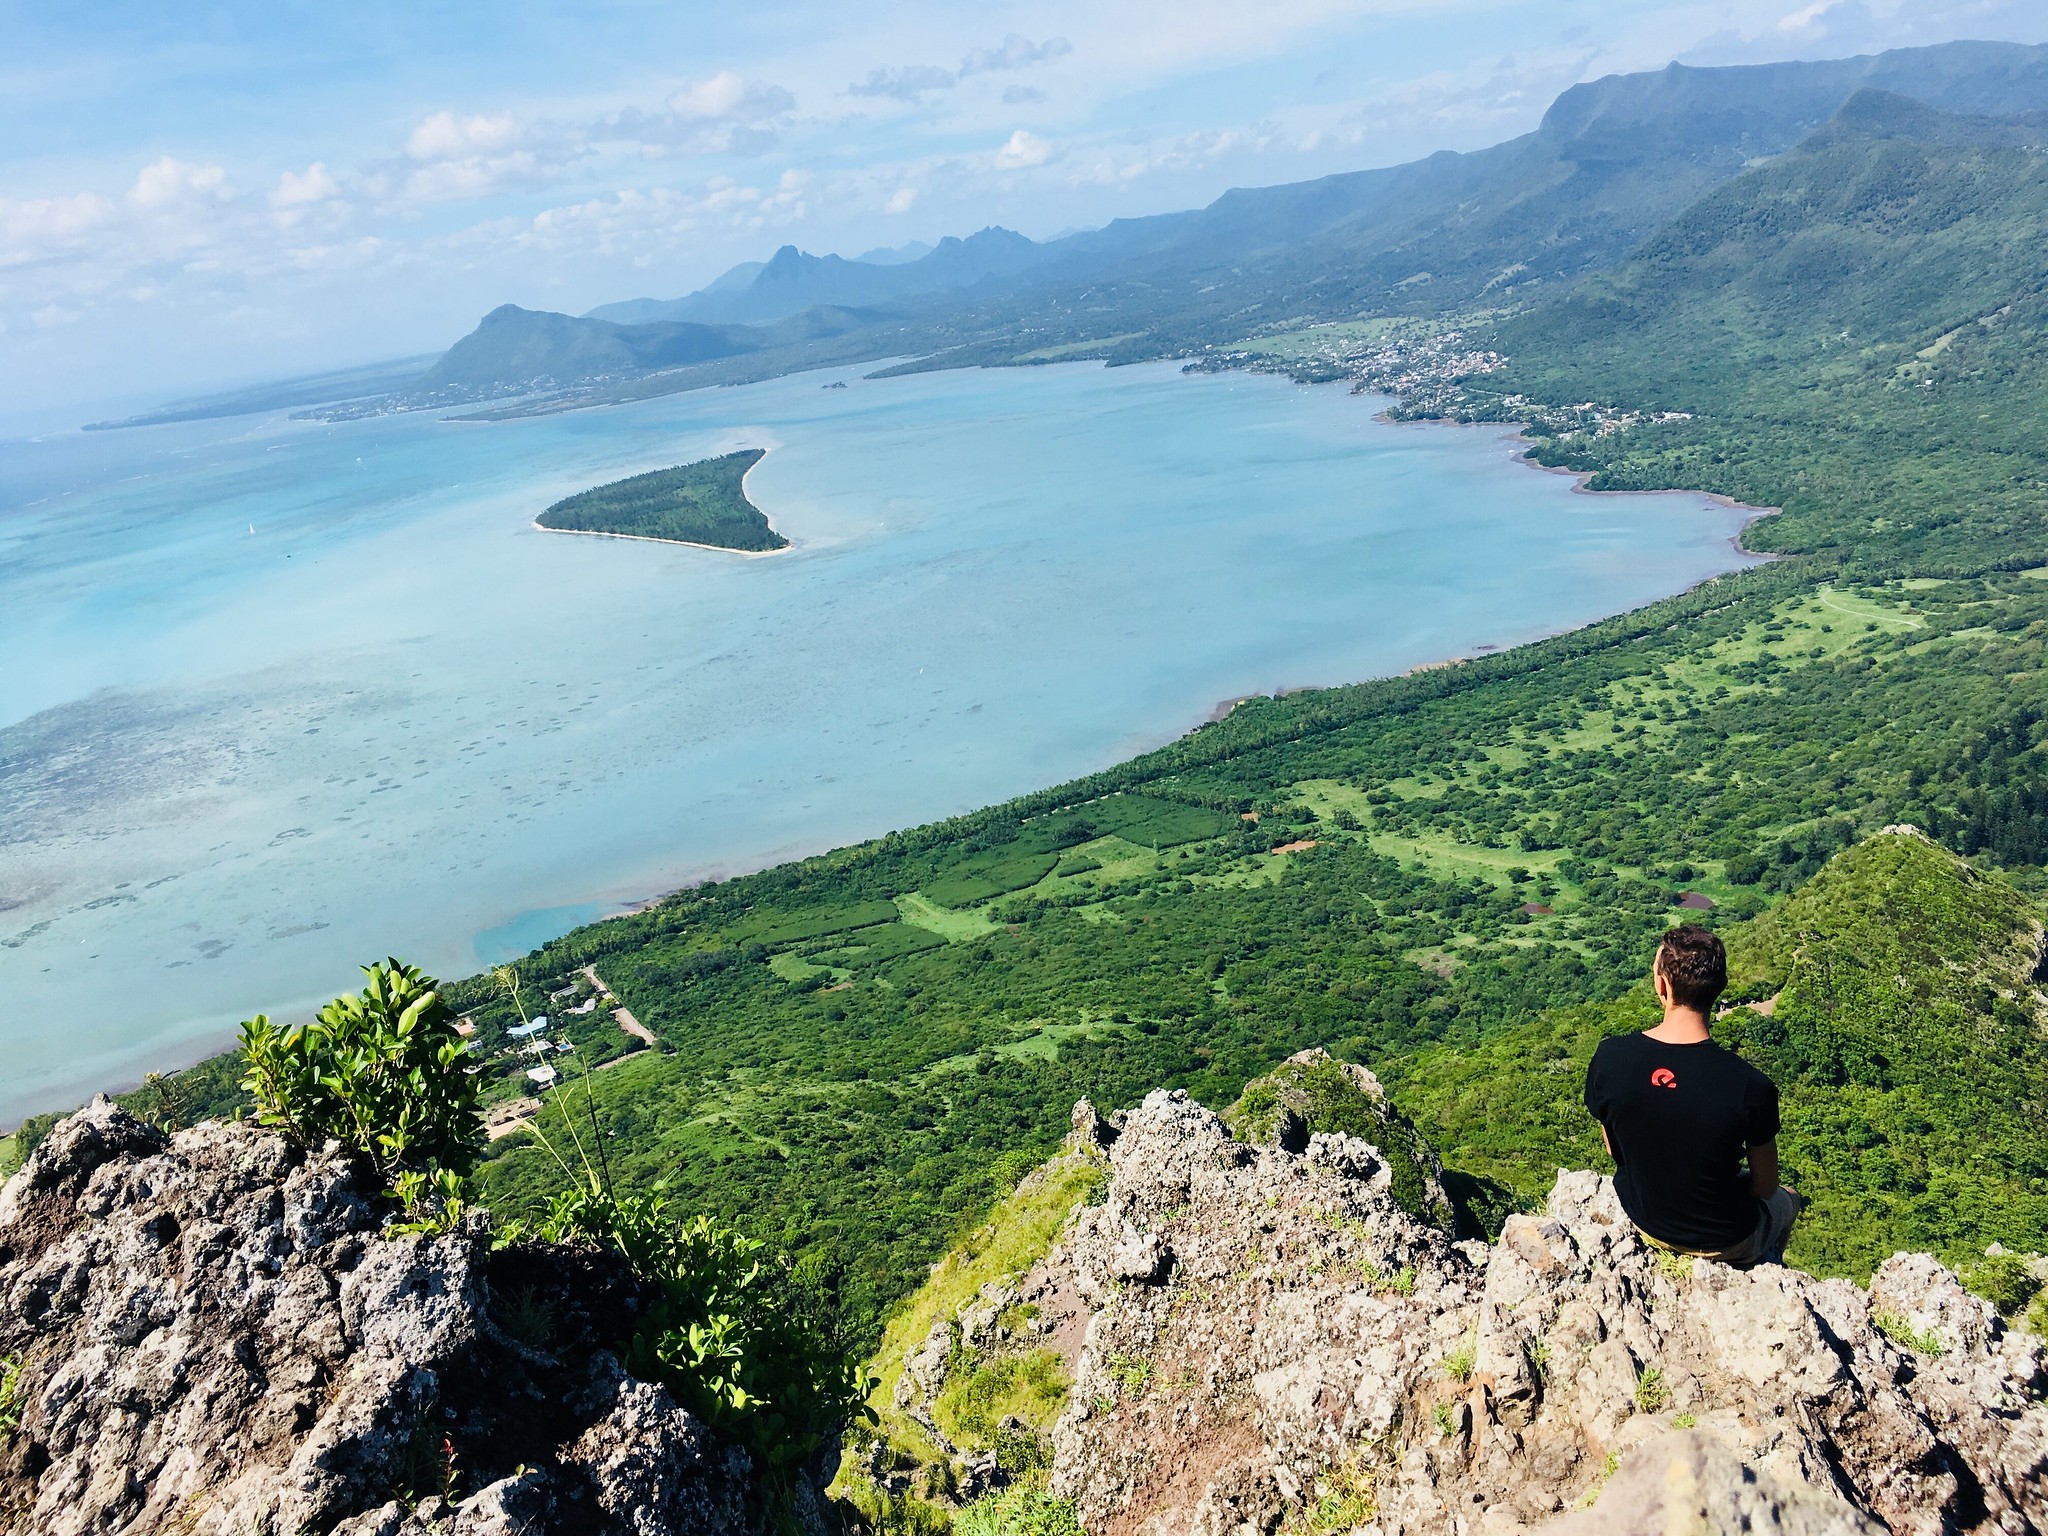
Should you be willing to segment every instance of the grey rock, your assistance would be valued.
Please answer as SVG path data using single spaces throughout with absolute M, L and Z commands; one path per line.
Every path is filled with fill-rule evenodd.
M 1562 1171 L 1541 1214 L 1512 1217 L 1494 1245 L 1460 1243 L 1395 1203 L 1380 1150 L 1357 1137 L 1316 1134 L 1299 1156 L 1282 1145 L 1246 1147 L 1186 1095 L 1157 1093 L 1131 1112 L 1108 1154 L 1113 1176 L 1101 1206 L 1077 1210 L 1054 1254 L 1054 1280 L 1085 1301 L 1088 1316 L 1067 1407 L 1052 1431 L 1054 1491 L 1075 1499 L 1086 1529 L 1249 1533 L 1307 1526 L 1355 1497 L 1370 1536 L 1506 1535 L 1596 1504 L 1554 1527 L 1564 1533 L 1774 1531 L 1806 1536 L 2048 1528 L 2048 1376 L 2039 1341 L 2010 1329 L 1925 1254 L 1895 1256 L 1865 1288 L 1765 1265 L 1744 1273 L 1702 1260 L 1674 1273 L 1640 1242 L 1605 1177 Z M 1924 1357 L 1874 1326 L 1879 1311 L 1940 1342 L 1940 1354 Z M 1133 1283 L 1153 1253 L 1173 1256 L 1150 1283 Z
M 1882 1536 L 1884 1528 L 1841 1498 L 1764 1473 L 1725 1442 L 1702 1430 L 1670 1432 L 1631 1450 L 1592 1507 L 1542 1524 L 1544 1536 L 1739 1536 L 1762 1530 L 1787 1536 Z
M 543 1246 L 494 1253 L 479 1229 L 433 1238 L 383 1236 L 384 1206 L 333 1146 L 309 1155 L 250 1125 L 205 1124 L 168 1137 L 102 1098 L 56 1127 L 0 1193 L 0 1356 L 21 1356 L 20 1431 L 0 1441 L 0 1527 L 10 1536 L 427 1536 L 680 1536 L 747 1531 L 758 1517 L 752 1467 L 660 1386 L 630 1379 L 603 1346 L 629 1329 L 636 1284 L 620 1260 Z M 557 1301 L 557 1329 L 546 1353 L 511 1341 L 491 1317 L 496 1276 Z M 819 1529 L 826 1517 L 815 1487 L 799 1485 L 796 1498 Z

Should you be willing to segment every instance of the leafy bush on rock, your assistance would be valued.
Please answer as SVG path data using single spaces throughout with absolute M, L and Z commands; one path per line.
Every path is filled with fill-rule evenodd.
M 258 1120 L 308 1148 L 332 1139 L 366 1158 L 387 1183 L 403 1170 L 446 1169 L 464 1175 L 474 1168 L 484 1145 L 479 1079 L 465 1072 L 468 1056 L 437 982 L 415 967 L 393 959 L 364 968 L 368 984 L 359 995 L 337 997 L 308 1025 L 285 1029 L 261 1014 L 242 1024 L 243 1086 L 256 1103 Z

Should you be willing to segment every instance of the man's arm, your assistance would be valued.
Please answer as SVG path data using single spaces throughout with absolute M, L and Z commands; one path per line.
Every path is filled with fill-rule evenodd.
M 1775 1137 L 1750 1145 L 1747 1149 L 1753 1195 L 1760 1200 L 1767 1200 L 1779 1190 L 1779 1160 Z

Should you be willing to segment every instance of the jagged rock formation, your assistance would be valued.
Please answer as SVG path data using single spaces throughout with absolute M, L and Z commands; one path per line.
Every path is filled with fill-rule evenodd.
M 1927 1255 L 1897 1254 L 1864 1287 L 1768 1265 L 1748 1272 L 1652 1252 L 1638 1238 L 1604 1177 L 1561 1172 L 1543 1214 L 1511 1216 L 1496 1244 L 1455 1240 L 1400 1183 L 1414 1178 L 1359 1135 L 1279 1133 L 1265 1146 L 1234 1139 L 1225 1121 L 1180 1093 L 1160 1093 L 1109 1122 L 1077 1106 L 1073 1148 L 1105 1158 L 1112 1174 L 1101 1204 L 1080 1206 L 1048 1256 L 1014 1283 L 986 1288 L 970 1306 L 977 1332 L 942 1323 L 914 1369 L 894 1377 L 899 1406 L 933 1400 L 956 1342 L 986 1358 L 1049 1341 L 990 1336 L 989 1308 L 1063 1297 L 1079 1317 L 1043 1313 L 1030 1324 L 1062 1345 L 1072 1388 L 1050 1435 L 1052 1492 L 1073 1499 L 1089 1536 L 1270 1536 L 1281 1531 L 1480 1536 L 1539 1528 L 1559 1536 L 1776 1531 L 1807 1536 L 1972 1530 L 2024 1533 L 2048 1528 L 2048 1377 L 2039 1340 L 2013 1330 Z M 1385 1106 L 1376 1081 L 1353 1069 L 1368 1108 Z M 1276 1073 L 1282 1117 L 1300 1070 Z M 1324 1071 L 1327 1059 L 1309 1056 L 1288 1065 Z
M 0 1357 L 19 1357 L 18 1430 L 0 1433 L 0 1530 L 15 1536 L 164 1531 L 184 1536 L 365 1536 L 728 1533 L 758 1524 L 747 1454 L 720 1441 L 662 1386 L 630 1378 L 603 1345 L 628 1335 L 640 1297 L 625 1266 L 596 1251 L 528 1243 L 493 1252 L 482 1231 L 389 1239 L 376 1201 L 345 1160 L 298 1154 L 281 1139 L 244 1125 L 206 1124 L 167 1137 L 103 1099 L 55 1128 L 0 1194 Z
M 1299 1153 L 1237 1143 L 1217 1117 L 1179 1093 L 1155 1093 L 1128 1116 L 1106 1154 L 1114 1172 L 1103 1206 L 1082 1211 L 1053 1257 L 1093 1304 L 1068 1406 L 1054 1430 L 1054 1490 L 1074 1497 L 1092 1536 L 1154 1531 L 1275 1532 L 1289 1517 L 1395 1533 L 1520 1530 L 1595 1498 L 1592 1530 L 1720 1529 L 1677 1519 L 1686 1501 L 1755 1518 L 1726 1528 L 1849 1531 L 2035 1530 L 2048 1520 L 2048 1378 L 2038 1340 L 2006 1330 L 1993 1311 L 1926 1255 L 1896 1255 L 1863 1288 L 1766 1265 L 1750 1272 L 1656 1255 L 1639 1240 L 1603 1177 L 1561 1172 L 1544 1214 L 1511 1217 L 1497 1244 L 1456 1243 L 1394 1202 L 1388 1161 L 1358 1137 L 1316 1134 Z M 1648 1448 L 1675 1426 L 1695 1428 L 1689 1446 Z M 1145 1275 L 1127 1257 L 1139 1247 L 1165 1256 Z M 1662 1466 L 1654 1479 L 1629 1471 L 1636 1452 Z

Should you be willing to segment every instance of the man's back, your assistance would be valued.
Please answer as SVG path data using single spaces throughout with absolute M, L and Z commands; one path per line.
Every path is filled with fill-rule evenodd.
M 1773 1141 L 1779 1129 L 1778 1092 L 1767 1076 L 1709 1039 L 1676 1045 L 1639 1033 L 1607 1038 L 1596 1050 L 1585 1084 L 1585 1104 L 1606 1130 L 1616 1162 L 1615 1186 L 1624 1208 L 1642 1231 L 1675 1247 L 1711 1252 L 1740 1243 L 1757 1229 L 1760 1205 L 1742 1168 L 1748 1148 Z

